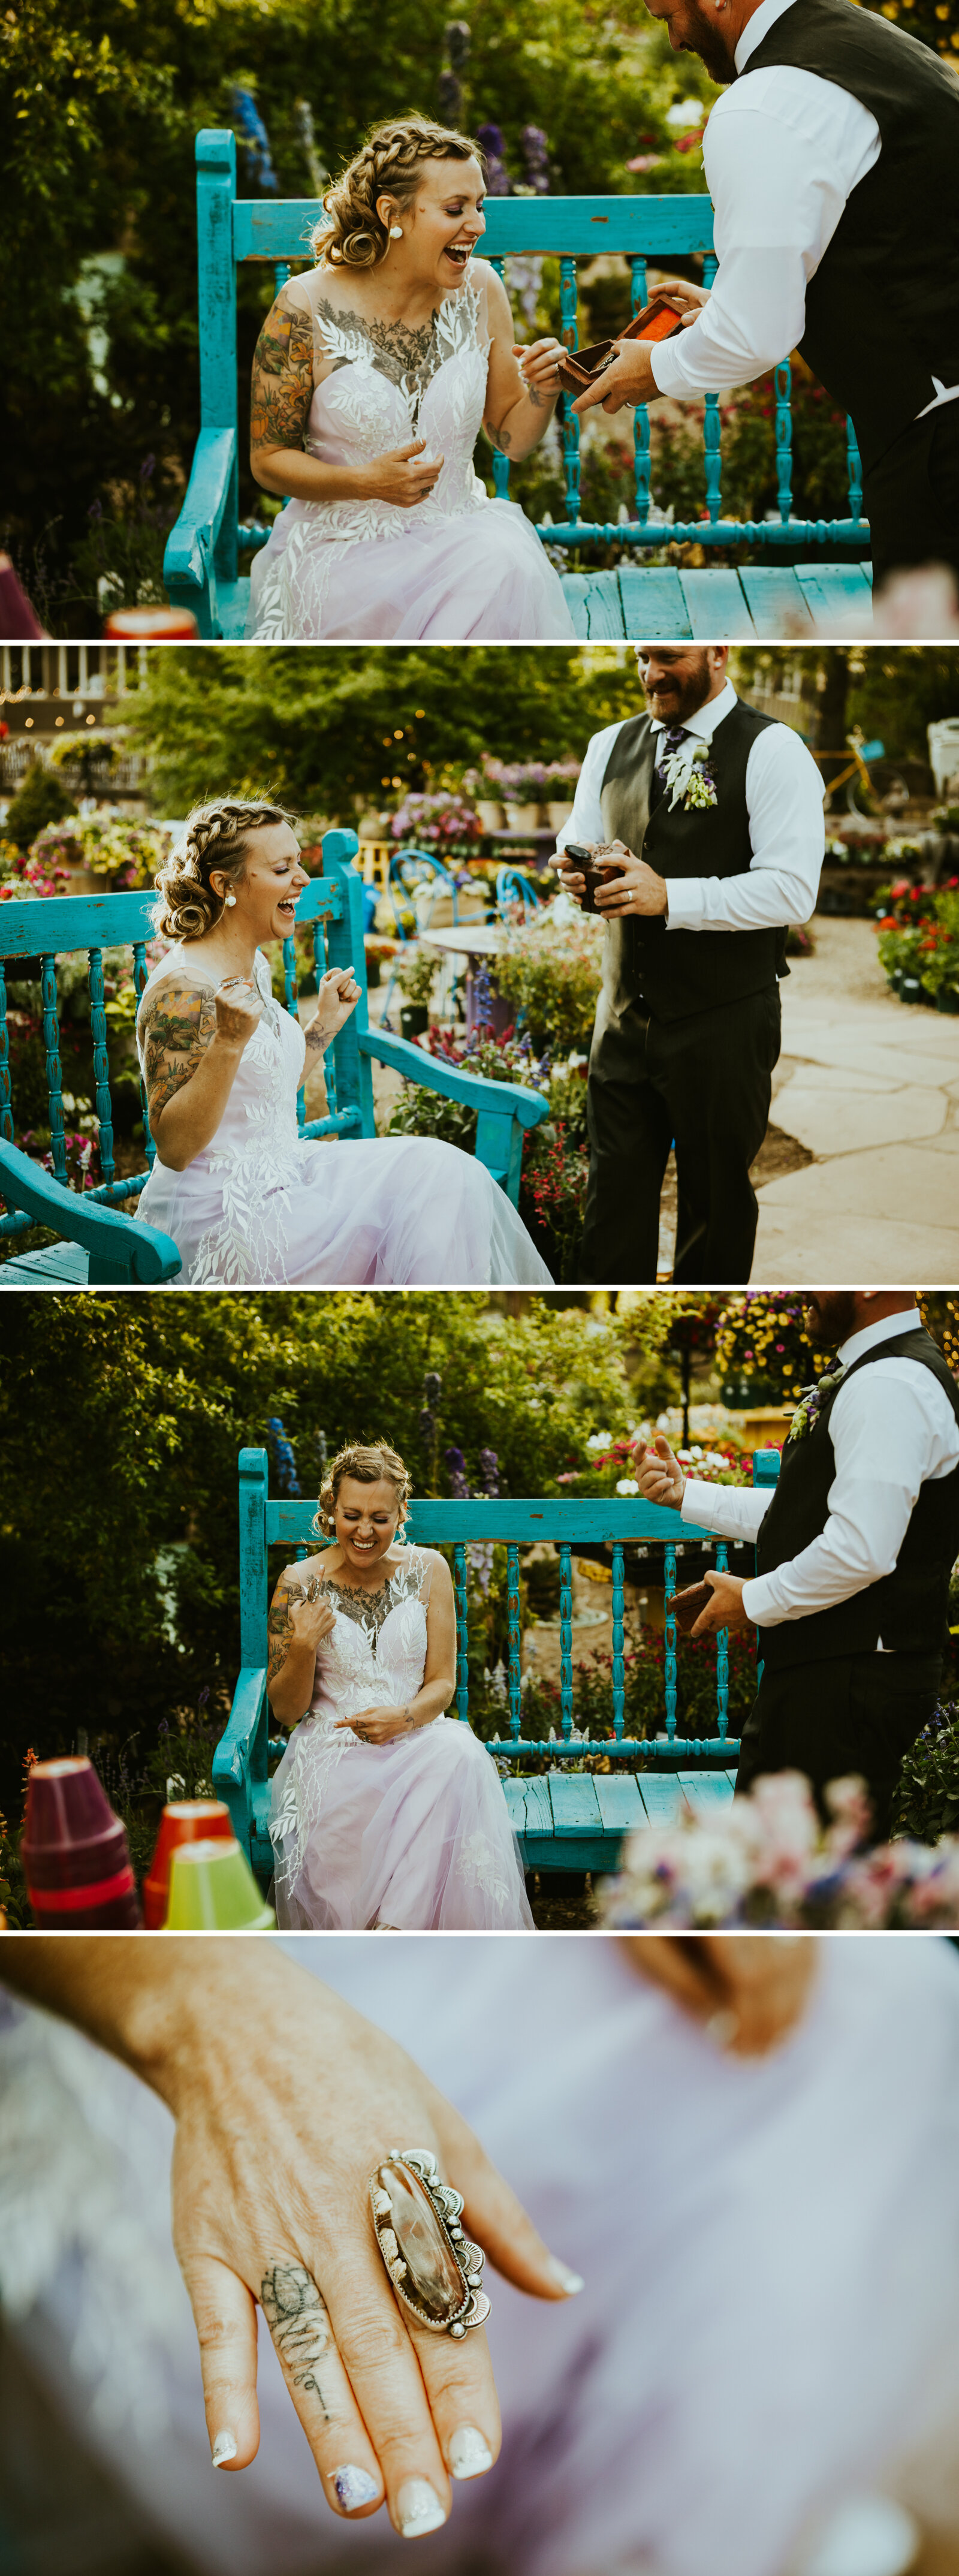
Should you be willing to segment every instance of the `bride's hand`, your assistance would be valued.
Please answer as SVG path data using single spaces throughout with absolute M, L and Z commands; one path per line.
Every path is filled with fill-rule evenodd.
M 364 471 L 364 488 L 368 497 L 404 508 L 411 508 L 428 496 L 438 479 L 444 463 L 443 456 L 427 456 L 425 441 L 420 439 L 375 459 Z
M 403 2050 L 279 1951 L 214 1939 L 205 1946 L 200 1976 L 195 1948 L 172 1937 L 164 1947 L 164 1982 L 152 2005 L 156 2031 L 148 2074 L 177 2120 L 173 2168 L 174 2237 L 199 2336 L 208 2432 L 218 2465 L 240 2470 L 254 2458 L 260 2440 L 256 2394 L 256 2303 L 264 2308 L 288 2389 L 333 2511 L 367 2514 L 386 2502 L 394 2528 L 407 2534 L 436 2527 L 450 2512 L 449 2474 L 469 2476 L 494 2463 L 499 2447 L 499 2417 L 485 2334 L 479 2327 L 458 2342 L 408 2323 L 396 2302 L 372 2230 L 366 2186 L 374 2169 L 397 2147 L 426 2148 L 465 2199 L 465 2226 L 499 2270 L 521 2290 L 548 2299 L 566 2296 L 580 2283 L 549 2255 L 524 2211 L 463 2121 Z
M 814 1937 L 753 1935 L 740 1937 L 727 1935 L 688 1937 L 646 1935 L 627 1939 L 625 1946 L 634 1969 L 668 1991 L 677 2003 L 703 2026 L 718 2045 L 737 2055 L 762 2055 L 783 2041 L 796 2026 L 807 2004 L 817 1965 L 818 1945 Z
M 335 1616 L 326 1588 L 314 1578 L 297 1596 L 292 1585 L 288 1586 L 286 1610 L 292 1640 L 314 1651 L 319 1644 L 332 1630 L 335 1624 Z
M 258 988 L 252 979 L 239 977 L 226 979 L 215 992 L 216 1037 L 231 1047 L 242 1051 L 253 1036 L 262 1014 L 263 1004 Z
M 364 1710 L 351 1717 L 344 1717 L 334 1722 L 334 1728 L 349 1728 L 365 1742 L 381 1744 L 414 1730 L 417 1723 L 408 1706 L 387 1705 Z
M 562 344 L 552 338 L 544 338 L 532 344 L 514 345 L 513 355 L 519 360 L 527 391 L 535 401 L 537 397 L 555 401 L 560 389 L 559 365 L 565 354 Z
M 348 1019 L 360 998 L 360 987 L 351 970 L 329 969 L 320 980 L 317 989 L 317 1009 L 314 1017 L 304 1031 L 307 1048 L 326 1048 Z

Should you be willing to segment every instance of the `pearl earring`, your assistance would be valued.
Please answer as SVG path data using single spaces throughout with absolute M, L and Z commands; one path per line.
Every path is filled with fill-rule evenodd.
M 236 897 L 232 893 L 228 893 L 225 898 L 225 902 L 228 907 L 234 907 L 236 903 Z
M 390 227 L 390 239 L 397 239 L 402 238 L 402 227 L 397 224 Z

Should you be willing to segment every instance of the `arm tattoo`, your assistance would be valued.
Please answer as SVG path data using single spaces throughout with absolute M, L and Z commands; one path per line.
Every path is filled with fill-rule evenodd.
M 156 1122 L 166 1105 L 194 1074 L 216 1030 L 214 989 L 169 981 L 157 986 L 141 1009 L 139 1026 L 151 1123 Z
M 333 1042 L 332 1035 L 323 1032 L 315 1021 L 309 1024 L 304 1034 L 307 1054 L 325 1054 L 326 1050 Z
M 494 431 L 491 424 L 485 424 L 491 445 L 501 453 L 509 454 L 511 446 L 511 435 L 504 427 Z
M 305 1598 L 302 1585 L 284 1575 L 281 1579 L 268 1613 L 267 1627 L 270 1640 L 267 1679 L 267 1690 L 280 1673 L 286 1661 L 293 1639 L 290 1605 Z
M 334 2345 L 328 2313 L 320 2291 L 303 2265 L 296 2263 L 276 2264 L 261 2281 L 260 2302 L 280 2360 L 293 2386 L 317 2393 L 326 2422 L 331 2420 L 319 2378 L 315 2374 L 317 2366 Z
M 313 389 L 313 318 L 292 301 L 285 287 L 275 302 L 261 330 L 254 357 L 251 392 L 251 450 L 284 448 L 302 451 Z

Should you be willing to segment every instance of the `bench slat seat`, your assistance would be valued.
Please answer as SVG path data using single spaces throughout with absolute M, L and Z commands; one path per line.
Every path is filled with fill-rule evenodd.
M 817 567 L 772 565 L 682 570 L 666 566 L 623 565 L 606 571 L 564 575 L 563 586 L 577 634 L 584 640 L 739 639 L 781 638 L 784 633 L 813 633 L 817 624 L 838 629 L 848 611 L 861 627 L 871 601 L 871 564 L 825 564 Z
M 202 637 L 236 639 L 245 633 L 250 582 L 239 574 L 239 551 L 255 550 L 270 534 L 263 524 L 239 524 L 236 271 L 244 261 L 271 267 L 276 288 L 287 282 L 292 264 L 309 262 L 308 238 L 323 210 L 316 201 L 238 199 L 235 136 L 227 129 L 204 129 L 196 137 L 201 403 L 200 432 L 183 509 L 167 543 L 164 576 L 171 602 L 191 609 Z M 703 427 L 707 518 L 669 526 L 651 518 L 649 411 L 644 405 L 634 411 L 634 510 L 624 525 L 584 521 L 580 507 L 579 423 L 565 395 L 560 399 L 566 518 L 538 529 L 540 538 L 579 553 L 616 543 L 631 555 L 660 550 L 671 540 L 724 547 L 746 545 L 762 559 L 779 545 L 815 560 L 839 544 L 865 554 L 870 531 L 861 514 L 862 479 L 855 432 L 847 422 L 848 515 L 826 523 L 793 517 L 791 380 L 788 356 L 773 370 L 777 517 L 745 523 L 722 517 L 722 429 L 718 395 L 705 397 Z M 623 256 L 629 265 L 631 312 L 646 303 L 648 263 L 701 255 L 706 285 L 716 274 L 712 204 L 706 193 L 665 196 L 594 196 L 488 200 L 481 250 L 501 275 L 510 256 L 559 259 L 562 338 L 571 351 L 578 346 L 577 265 L 603 253 Z M 660 590 L 656 576 L 670 568 L 649 566 L 650 589 L 622 584 L 615 573 L 590 575 L 577 565 L 561 575 L 577 634 L 600 641 L 633 637 L 748 637 L 754 633 L 748 594 L 738 575 L 721 566 L 694 576 L 700 588 L 687 594 L 674 576 Z M 852 570 L 860 612 L 869 608 L 865 562 L 819 569 Z M 497 498 L 509 497 L 509 458 L 496 454 L 491 472 Z M 806 620 L 797 586 L 799 626 Z
M 456 1721 L 469 1724 L 469 1647 L 466 1549 L 471 1542 L 505 1544 L 510 1611 L 509 1734 L 491 1740 L 490 1751 L 521 1766 L 523 1753 L 546 1754 L 551 1769 L 504 1777 L 501 1787 L 525 1867 L 545 1871 L 608 1873 L 616 1867 L 623 1836 L 643 1823 L 670 1824 L 685 1807 L 717 1809 L 731 1800 L 736 1773 L 721 1760 L 740 1751 L 726 1724 L 727 1640 L 724 1632 L 716 1640 L 717 1735 L 692 1740 L 677 1733 L 677 1657 L 683 1652 L 671 1606 L 676 1587 L 676 1545 L 716 1544 L 717 1567 L 726 1565 L 726 1547 L 670 1510 L 637 1500 L 518 1498 L 413 1501 L 407 1515 L 407 1536 L 414 1546 L 453 1546 L 457 1626 Z M 270 1840 L 269 1715 L 266 1692 L 269 1550 L 283 1550 L 286 1561 L 315 1552 L 315 1500 L 269 1498 L 267 1451 L 253 1447 L 239 1453 L 241 1670 L 228 1723 L 213 1760 L 213 1788 L 229 1805 L 235 1831 L 264 1887 L 274 1869 Z M 519 1547 L 545 1541 L 559 1547 L 562 1737 L 546 1745 L 522 1736 Z M 663 1544 L 665 1584 L 664 1734 L 656 1739 L 630 1740 L 624 1727 L 623 1616 L 624 1550 L 653 1543 Z M 612 1548 L 613 1738 L 576 1737 L 570 1591 L 572 1553 L 600 1542 Z M 585 1755 L 655 1763 L 654 1770 L 597 1772 L 562 1771 Z M 754 1483 L 770 1486 L 779 1474 L 779 1451 L 768 1450 L 754 1454 Z

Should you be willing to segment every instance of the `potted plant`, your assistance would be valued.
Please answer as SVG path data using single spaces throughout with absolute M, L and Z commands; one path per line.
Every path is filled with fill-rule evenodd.
M 411 1040 L 426 1032 L 429 1026 L 431 995 L 437 967 L 437 958 L 424 949 L 412 945 L 397 972 L 397 981 L 405 998 L 400 1009 L 401 1032 L 404 1038 Z

